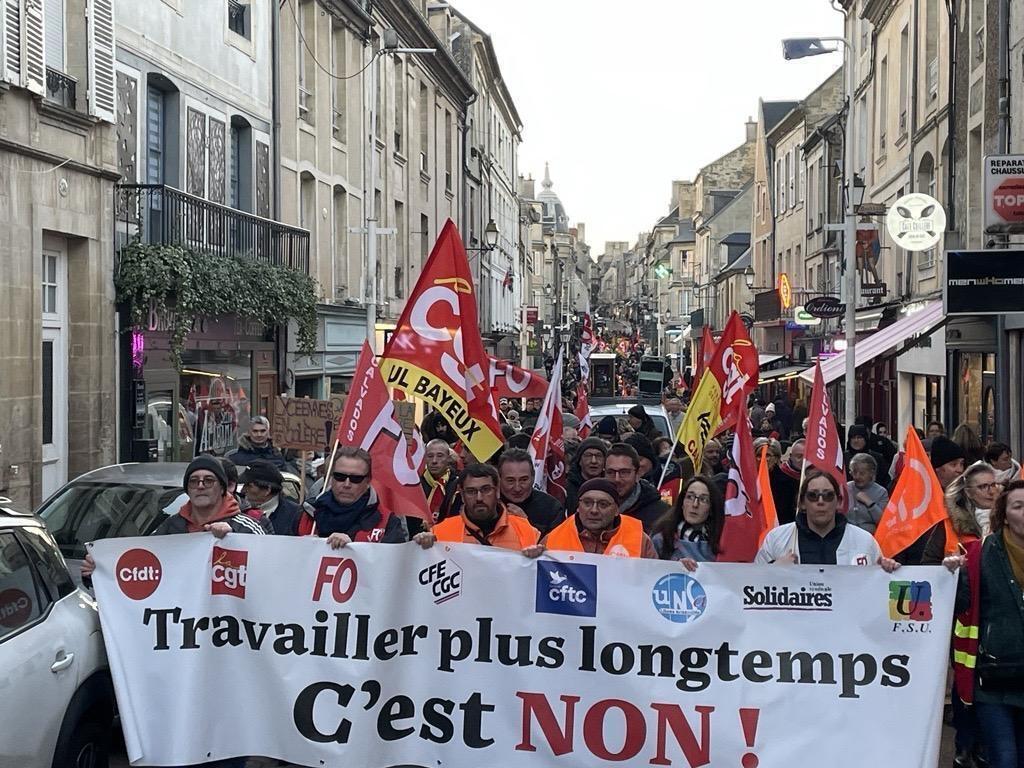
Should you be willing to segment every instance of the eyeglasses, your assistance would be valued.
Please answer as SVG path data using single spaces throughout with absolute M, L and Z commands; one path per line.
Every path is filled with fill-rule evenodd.
M 836 499 L 836 493 L 831 490 L 817 491 L 813 490 L 805 491 L 805 497 L 808 501 L 815 502 L 820 501 L 831 502 Z
M 710 496 L 705 494 L 688 493 L 684 494 L 684 501 L 694 504 L 705 504 L 710 503 Z
M 368 475 L 364 474 L 355 474 L 340 472 L 332 472 L 332 477 L 334 481 L 341 483 L 348 481 L 353 484 L 359 484 L 363 482 L 367 479 Z
M 193 477 L 195 476 L 189 478 L 188 483 L 188 488 L 206 488 L 215 485 L 218 481 L 216 477 Z
M 626 478 L 636 473 L 636 469 L 632 468 L 617 470 L 605 468 L 605 476 L 612 479 L 619 478 Z
M 987 483 L 982 483 L 968 487 L 972 488 L 971 489 L 986 493 L 994 489 L 1000 488 L 1004 484 L 997 482 L 991 482 Z
M 485 496 L 494 493 L 496 489 L 493 485 L 490 485 L 477 488 L 463 488 L 462 494 L 468 497 Z
M 578 508 L 589 510 L 597 508 L 596 509 L 602 512 L 607 512 L 613 509 L 617 506 L 614 502 L 602 499 L 598 500 L 592 499 L 580 499 L 578 503 Z
M 582 459 L 597 460 L 602 460 L 605 458 L 604 454 L 599 451 L 593 450 L 587 450 L 582 453 L 581 456 Z

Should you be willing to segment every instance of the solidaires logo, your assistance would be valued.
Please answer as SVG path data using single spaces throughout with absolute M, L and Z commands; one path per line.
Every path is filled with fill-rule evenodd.
M 677 573 L 664 576 L 656 582 L 651 593 L 654 607 L 662 617 L 675 623 L 687 623 L 699 619 L 707 607 L 707 595 L 701 584 L 695 579 L 685 574 Z
M 889 587 L 889 612 L 890 620 L 897 622 L 927 622 L 932 620 L 932 590 L 929 582 L 901 581 L 891 581 Z

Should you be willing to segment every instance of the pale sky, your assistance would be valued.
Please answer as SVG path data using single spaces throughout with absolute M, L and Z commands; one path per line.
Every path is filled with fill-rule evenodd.
M 519 158 L 520 173 L 542 179 L 545 160 L 550 163 L 552 180 L 572 223 L 585 222 L 593 256 L 601 253 L 607 240 L 633 241 L 669 211 L 672 179 L 693 179 L 700 168 L 743 143 L 745 119 L 756 116 L 758 99 L 797 100 L 806 96 L 843 62 L 841 52 L 787 63 L 782 57 L 782 37 L 842 35 L 842 16 L 825 0 L 524 0 L 451 0 L 452 4 L 492 37 L 503 74 L 524 125 Z

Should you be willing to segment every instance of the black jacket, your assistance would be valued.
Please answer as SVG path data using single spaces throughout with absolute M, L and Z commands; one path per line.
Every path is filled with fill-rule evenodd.
M 643 524 L 644 532 L 650 535 L 659 519 L 671 507 L 662 500 L 660 492 L 654 485 L 644 480 L 639 480 L 640 490 L 639 498 L 630 508 L 622 510 L 622 513 L 639 519 Z
M 818 534 L 809 527 L 806 514 L 802 512 L 797 514 L 795 519 L 801 564 L 820 565 L 837 565 L 837 552 L 848 524 L 845 515 L 836 514 L 834 528 L 823 537 Z
M 244 512 L 239 512 L 230 517 L 219 520 L 216 522 L 226 522 L 231 526 L 232 532 L 264 535 L 274 533 L 271 522 L 258 510 L 249 510 Z M 185 518 L 178 514 L 167 517 L 150 535 L 171 535 L 188 533 L 188 523 Z
M 779 466 L 769 472 L 769 480 L 779 524 L 794 522 L 796 514 L 797 499 L 799 494 L 799 474 L 794 478 Z
M 370 531 L 379 525 L 382 517 L 375 492 L 372 488 L 368 491 L 369 499 L 364 509 L 356 515 L 352 515 L 343 508 L 330 492 L 324 494 L 313 502 L 314 517 L 317 527 L 318 535 L 325 538 L 332 532 L 343 532 L 354 540 L 360 531 Z M 380 543 L 402 543 L 408 540 L 407 531 L 403 518 L 398 515 L 391 515 L 386 525 Z
M 285 460 L 280 450 L 273 446 L 269 439 L 263 446 L 254 446 L 246 435 L 239 438 L 239 448 L 228 453 L 226 457 L 237 465 L 248 467 L 252 462 L 260 460 L 270 462 L 280 471 L 295 472 L 295 468 Z
M 522 509 L 526 514 L 531 525 L 539 531 L 542 537 L 559 524 L 566 518 L 565 510 L 557 499 L 547 493 L 534 489 L 526 500 L 522 502 L 512 501 L 502 496 L 502 502 L 507 505 L 512 503 Z
M 275 535 L 298 535 L 298 525 L 302 513 L 297 502 L 279 493 L 277 507 L 269 516 Z

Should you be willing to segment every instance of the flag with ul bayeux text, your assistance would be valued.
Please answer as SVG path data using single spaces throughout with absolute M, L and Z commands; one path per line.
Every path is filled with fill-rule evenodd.
M 424 400 L 438 410 L 477 459 L 484 462 L 503 444 L 495 403 L 489 383 L 490 361 L 485 353 L 480 333 L 472 278 L 465 251 L 455 224 L 448 219 L 427 261 L 380 361 L 380 369 L 387 385 Z

